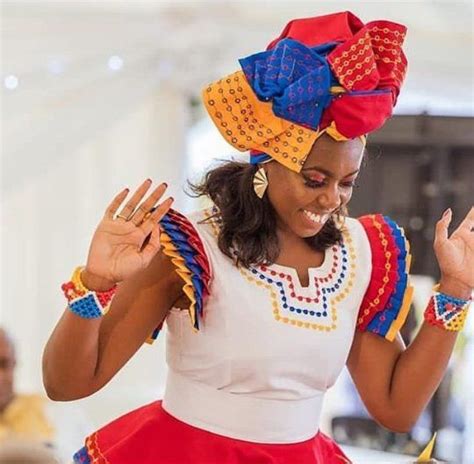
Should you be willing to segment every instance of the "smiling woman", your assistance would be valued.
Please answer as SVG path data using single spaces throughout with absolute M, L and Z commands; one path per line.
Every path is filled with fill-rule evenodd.
M 267 167 L 267 173 L 269 181 L 268 192 L 269 200 L 273 205 L 279 219 L 279 229 L 291 236 L 296 236 L 304 238 L 317 236 L 331 216 L 341 212 L 350 200 L 356 175 L 359 171 L 363 156 L 363 150 L 364 146 L 360 138 L 339 142 L 324 134 L 313 145 L 306 159 L 301 172 L 297 173 L 287 169 L 279 163 L 269 163 Z
M 63 400 L 85 397 L 104 387 L 151 334 L 155 339 L 164 321 L 167 325 L 168 380 L 163 400 L 152 403 L 115 420 L 87 438 L 85 445 L 75 456 L 76 463 L 145 464 L 165 463 L 228 464 L 266 463 L 343 464 L 350 462 L 338 445 L 318 429 L 324 396 L 346 364 L 365 404 L 377 422 L 394 431 L 407 431 L 415 422 L 442 378 L 458 332 L 462 329 L 474 284 L 470 270 L 474 267 L 473 209 L 454 233 L 448 238 L 449 211 L 438 223 L 434 246 L 443 277 L 427 306 L 424 325 L 413 343 L 406 349 L 398 333 L 407 315 L 412 289 L 407 281 L 411 254 L 401 226 L 379 213 L 351 219 L 346 210 L 362 162 L 366 135 L 381 126 L 391 114 L 406 72 L 406 59 L 402 49 L 406 27 L 385 20 L 364 24 L 349 11 L 330 15 L 291 21 L 265 51 L 240 60 L 242 70 L 208 85 L 202 93 L 206 108 L 224 138 L 237 149 L 250 152 L 250 164 L 229 162 L 209 172 L 202 183 L 192 187 L 197 195 L 208 195 L 215 205 L 185 216 L 171 209 L 172 199 L 161 200 L 167 187 L 164 183 L 150 192 L 152 182 L 148 178 L 129 198 L 125 189 L 112 200 L 94 234 L 85 268 L 77 268 L 70 281 L 62 286 L 69 305 L 49 341 L 44 354 L 44 385 L 52 398 Z
M 288 251 L 294 256 L 299 248 L 310 254 L 310 259 L 320 260 L 321 253 L 327 248 L 341 242 L 342 236 L 340 227 L 347 212 L 346 206 L 350 200 L 363 157 L 365 142 L 364 138 L 338 142 L 324 134 L 313 144 L 301 173 L 289 170 L 280 164 L 267 161 L 259 165 L 231 161 L 208 172 L 201 184 L 191 186 L 196 195 L 207 195 L 218 209 L 222 220 L 222 228 L 219 238 L 219 249 L 228 256 L 237 258 L 237 262 L 245 266 L 288 260 L 281 247 L 292 242 L 299 247 Z M 255 194 L 255 176 L 258 171 L 262 175 L 260 189 L 267 194 L 260 199 Z

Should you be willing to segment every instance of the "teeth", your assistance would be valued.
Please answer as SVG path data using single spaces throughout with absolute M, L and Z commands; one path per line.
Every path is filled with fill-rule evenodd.
M 318 224 L 321 224 L 325 223 L 328 217 L 328 215 L 325 215 L 315 214 L 306 210 L 303 210 L 304 214 L 310 219 L 314 222 Z

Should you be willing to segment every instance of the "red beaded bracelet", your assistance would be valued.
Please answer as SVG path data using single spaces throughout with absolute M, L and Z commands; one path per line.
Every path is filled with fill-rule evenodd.
M 464 326 L 468 311 L 472 298 L 466 300 L 458 298 L 439 292 L 435 291 L 429 300 L 428 305 L 424 313 L 424 319 L 431 325 L 442 328 L 449 331 L 461 331 Z

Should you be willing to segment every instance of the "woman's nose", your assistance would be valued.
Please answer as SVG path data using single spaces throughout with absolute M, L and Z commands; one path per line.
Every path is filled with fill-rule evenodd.
M 325 190 L 318 192 L 320 193 L 318 199 L 320 206 L 326 211 L 332 211 L 336 209 L 340 206 L 341 202 L 341 196 L 336 184 L 329 184 L 323 189 Z

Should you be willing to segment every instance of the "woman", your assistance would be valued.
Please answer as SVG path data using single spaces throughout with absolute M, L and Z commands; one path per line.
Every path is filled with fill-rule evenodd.
M 362 163 L 366 134 L 380 127 L 391 114 L 405 73 L 406 60 L 401 48 L 406 28 L 384 20 L 365 24 L 349 12 L 291 21 L 266 51 L 240 60 L 241 70 L 208 86 L 202 94 L 207 110 L 226 140 L 238 149 L 251 151 L 251 164 L 230 162 L 209 172 L 195 192 L 210 196 L 215 206 L 186 217 L 171 209 L 172 198 L 161 201 L 167 185 L 158 186 L 147 196 L 152 182 L 147 179 L 127 201 L 128 189 L 118 194 L 108 208 L 93 237 L 86 266 L 75 270 L 72 280 L 63 286 L 69 305 L 48 342 L 44 355 L 44 382 L 51 399 L 70 400 L 91 395 L 107 383 L 152 333 L 155 338 L 164 320 L 167 324 L 167 361 L 170 369 L 164 399 L 125 415 L 87 438 L 85 447 L 75 455 L 76 462 L 113 463 L 350 463 L 335 443 L 318 431 L 323 397 L 346 363 L 365 405 L 376 420 L 386 427 L 400 432 L 409 430 L 439 384 L 468 308 L 474 280 L 471 272 L 474 262 L 473 209 L 449 238 L 447 233 L 452 213 L 448 210 L 437 224 L 434 246 L 442 278 L 425 311 L 426 320 L 414 342 L 406 349 L 398 334 L 409 307 L 411 291 L 407 279 L 410 256 L 403 230 L 389 218 L 376 214 L 356 219 L 346 217 L 346 209 Z

